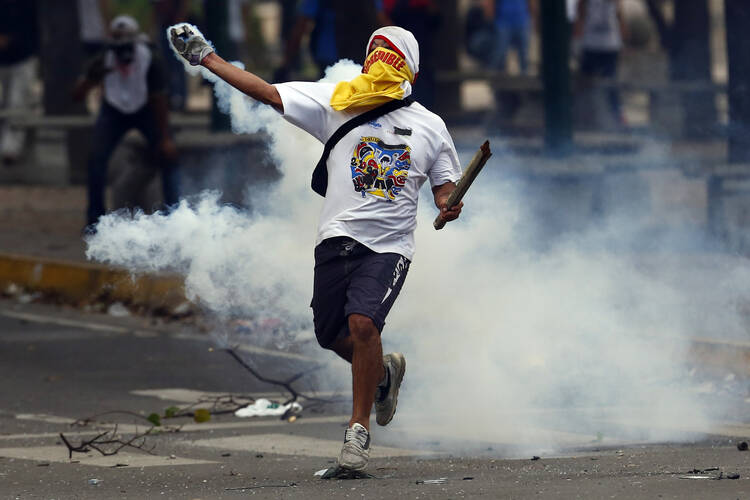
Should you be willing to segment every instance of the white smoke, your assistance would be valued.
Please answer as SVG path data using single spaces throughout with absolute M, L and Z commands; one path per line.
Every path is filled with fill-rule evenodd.
M 428 188 L 422 192 L 415 261 L 383 333 L 385 348 L 403 350 L 409 362 L 398 415 L 387 431 L 377 430 L 374 439 L 415 446 L 440 438 L 442 448 L 455 452 L 483 450 L 490 444 L 509 453 L 545 449 L 551 451 L 593 440 L 609 443 L 692 438 L 692 431 L 710 431 L 713 414 L 695 393 L 686 354 L 693 336 L 743 337 L 747 330 L 737 304 L 750 296 L 750 266 L 724 257 L 664 253 L 651 240 L 648 253 L 636 251 L 642 222 L 624 213 L 548 244 L 543 251 L 526 243 L 540 221 L 528 215 L 529 200 L 514 180 L 490 171 L 503 167 L 494 157 L 468 196 L 463 217 L 438 233 L 430 224 L 436 213 Z M 312 286 L 312 249 L 320 200 L 309 188 L 309 174 L 323 147 L 268 107 L 259 105 L 207 74 L 231 115 L 233 130 L 246 133 L 264 130 L 272 137 L 269 147 L 283 176 L 254 215 L 218 204 L 218 194 L 206 193 L 197 200 L 183 202 L 170 215 L 109 214 L 100 221 L 97 234 L 89 239 L 87 257 L 141 271 L 173 270 L 185 275 L 188 296 L 222 318 L 252 317 L 259 322 L 278 317 L 293 341 L 310 342 L 313 338 L 309 303 Z M 347 61 L 329 70 L 326 77 L 334 82 L 355 75 L 359 67 Z M 332 353 L 319 351 L 322 358 L 344 371 Z M 474 152 L 462 151 L 465 160 Z

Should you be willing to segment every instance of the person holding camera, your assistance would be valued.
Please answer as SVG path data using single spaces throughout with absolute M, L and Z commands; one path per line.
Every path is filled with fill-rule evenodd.
M 88 194 L 87 231 L 106 212 L 104 194 L 106 186 L 108 162 L 119 142 L 128 131 L 136 129 L 144 135 L 152 152 L 162 171 L 163 198 L 167 206 L 178 203 L 177 152 L 168 124 L 168 107 L 164 66 L 140 33 L 137 21 L 130 16 L 122 15 L 114 18 L 110 25 L 110 42 L 106 50 L 90 62 L 84 76 L 78 82 L 74 90 L 74 98 L 79 100 L 85 98 L 89 91 L 98 86 L 102 86 L 102 103 L 94 128 L 91 151 L 88 166 Z

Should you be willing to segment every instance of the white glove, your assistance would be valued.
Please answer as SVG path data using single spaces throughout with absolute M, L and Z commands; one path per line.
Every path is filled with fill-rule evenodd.
M 172 45 L 175 51 L 189 62 L 193 66 L 200 65 L 201 61 L 209 54 L 215 51 L 206 40 L 201 35 L 194 32 L 188 24 L 183 25 L 171 28 L 170 31 L 170 37 Z

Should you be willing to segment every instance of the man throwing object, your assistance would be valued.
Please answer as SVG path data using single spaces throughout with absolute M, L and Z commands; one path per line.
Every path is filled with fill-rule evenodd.
M 317 342 L 351 363 L 353 379 L 353 410 L 338 463 L 342 468 L 359 471 L 368 465 L 370 442 L 370 412 L 375 403 L 377 424 L 387 426 L 395 413 L 399 389 L 407 366 L 402 353 L 383 354 L 380 337 L 386 317 L 402 287 L 413 256 L 418 194 L 425 179 L 430 181 L 435 203 L 446 222 L 458 218 L 463 204 L 448 209 L 447 200 L 461 174 L 457 153 L 443 120 L 408 97 L 419 70 L 419 47 L 412 33 L 396 26 L 377 29 L 368 41 L 362 73 L 352 80 L 337 83 L 293 82 L 271 85 L 257 76 L 225 62 L 202 37 L 186 25 L 171 29 L 173 48 L 192 64 L 203 66 L 248 96 L 274 107 L 284 118 L 327 145 L 319 167 L 316 191 L 325 196 L 315 249 L 314 291 L 312 305 Z M 346 133 L 336 133 L 349 119 L 383 106 L 404 105 L 354 127 Z

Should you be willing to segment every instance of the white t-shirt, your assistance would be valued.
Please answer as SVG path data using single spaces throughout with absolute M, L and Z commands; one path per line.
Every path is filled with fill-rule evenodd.
M 617 0 L 588 0 L 586 11 L 586 18 L 584 21 L 584 32 L 581 46 L 586 49 L 609 51 L 619 51 L 622 46 L 622 40 L 617 13 Z
M 134 60 L 124 71 L 117 67 L 115 55 L 111 49 L 105 53 L 105 64 L 107 68 L 112 68 L 104 79 L 104 99 L 112 106 L 123 113 L 134 113 L 147 103 L 149 94 L 148 83 L 148 73 L 152 59 L 151 50 L 143 43 L 135 43 Z
M 338 142 L 331 152 L 328 161 L 328 185 L 326 197 L 319 221 L 317 243 L 332 237 L 347 236 L 380 253 L 392 252 L 413 259 L 418 195 L 425 180 L 429 179 L 432 187 L 457 181 L 462 173 L 455 147 L 442 119 L 416 102 L 352 130 Z M 315 82 L 291 82 L 276 85 L 284 107 L 284 118 L 312 135 L 323 143 L 342 125 L 358 113 L 333 110 L 329 104 L 335 84 Z M 311 158 L 310 165 L 314 165 L 317 160 Z

